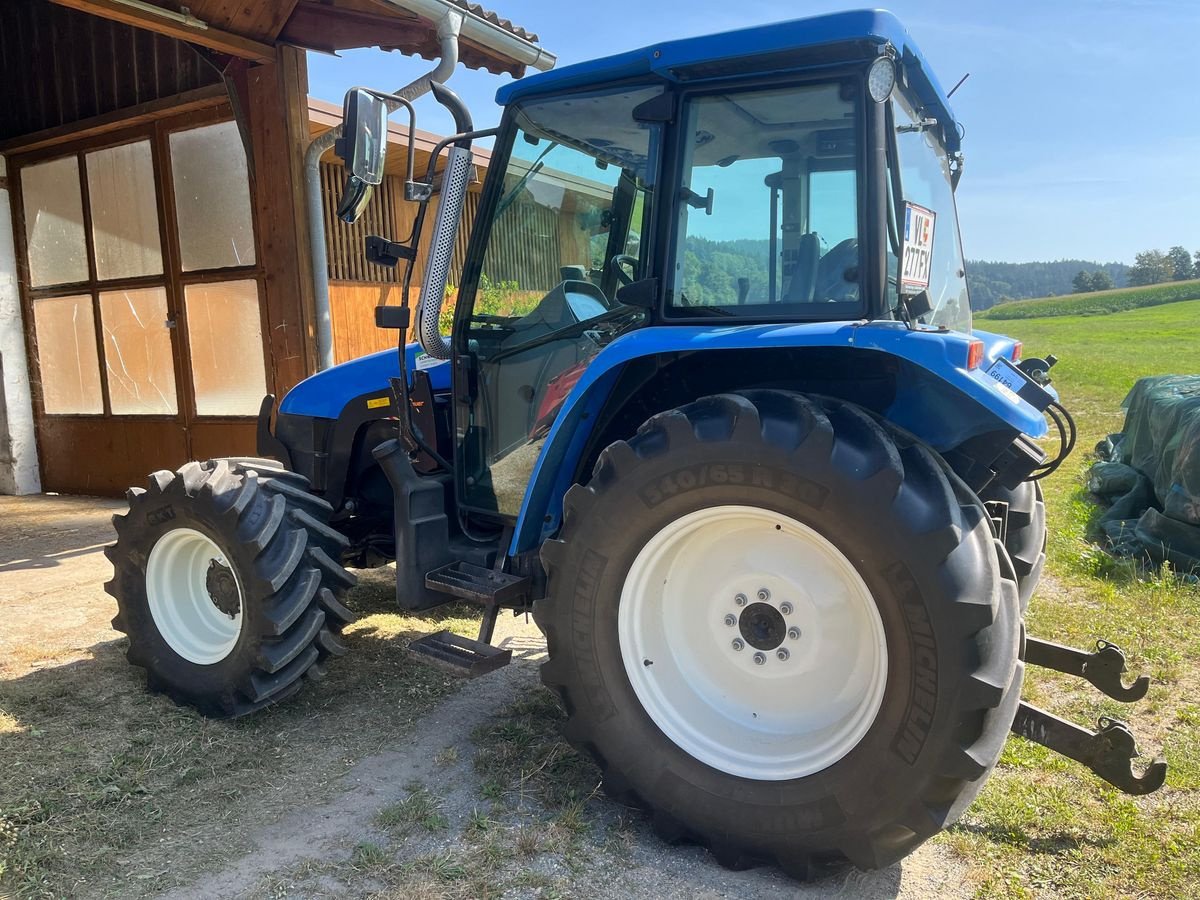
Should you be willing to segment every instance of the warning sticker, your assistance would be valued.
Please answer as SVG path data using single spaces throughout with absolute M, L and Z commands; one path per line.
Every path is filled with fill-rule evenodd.
M 913 203 L 905 203 L 904 237 L 902 257 L 900 292 L 904 294 L 916 294 L 930 285 L 933 240 L 936 215 L 933 211 Z
M 390 405 L 391 401 L 390 397 L 385 396 L 381 397 L 371 398 L 366 401 L 366 405 L 368 409 L 373 409 L 386 407 Z

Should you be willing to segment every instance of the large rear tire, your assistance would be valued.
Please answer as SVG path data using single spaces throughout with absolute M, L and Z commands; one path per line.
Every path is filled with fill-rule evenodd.
M 800 878 L 842 858 L 868 869 L 891 864 L 955 820 L 975 797 L 999 756 L 1019 702 L 1021 621 L 1011 568 L 980 502 L 931 450 L 850 404 L 767 390 L 710 397 L 650 419 L 631 440 L 614 443 L 602 453 L 589 484 L 570 489 L 560 538 L 543 546 L 549 593 L 534 609 L 550 646 L 542 681 L 558 691 L 568 712 L 567 737 L 598 760 L 611 795 L 649 809 L 660 836 L 701 841 L 727 866 L 769 859 Z
M 190 462 L 176 472 L 160 471 L 149 477 L 148 489 L 129 489 L 129 513 L 112 517 L 119 539 L 104 551 L 114 566 L 114 578 L 104 586 L 119 604 L 113 627 L 129 636 L 128 661 L 146 670 L 148 687 L 214 718 L 241 716 L 291 696 L 307 681 L 324 676 L 323 662 L 346 653 L 338 634 L 355 618 L 339 599 L 356 579 L 339 564 L 346 540 L 327 524 L 331 508 L 309 492 L 307 480 L 272 461 L 245 458 Z

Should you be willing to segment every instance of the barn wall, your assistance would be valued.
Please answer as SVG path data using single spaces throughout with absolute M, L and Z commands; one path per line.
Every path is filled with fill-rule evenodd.
M 13 238 L 10 195 L 6 182 L 7 172 L 4 156 L 0 156 L 0 494 L 21 494 L 39 492 L 40 487 L 33 414 L 16 267 L 16 256 Z

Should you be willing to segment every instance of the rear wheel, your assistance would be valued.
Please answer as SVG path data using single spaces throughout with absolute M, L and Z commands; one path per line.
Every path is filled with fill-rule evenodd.
M 605 449 L 590 483 L 568 493 L 561 539 L 544 545 L 549 594 L 534 610 L 550 644 L 542 679 L 560 692 L 569 714 L 567 736 L 599 761 L 610 793 L 649 808 L 661 836 L 699 839 L 729 866 L 771 859 L 801 877 L 823 862 L 846 858 L 865 868 L 891 864 L 958 817 L 982 785 L 1002 748 L 1020 696 L 1020 620 L 1015 583 L 980 503 L 929 449 L 851 405 L 776 391 L 710 397 L 651 419 L 632 440 Z
M 308 493 L 306 480 L 265 459 L 223 459 L 188 463 L 177 472 L 161 471 L 151 476 L 147 489 L 130 489 L 128 514 L 113 516 L 119 540 L 105 551 L 114 566 L 114 578 L 104 587 L 119 603 L 113 626 L 129 636 L 129 662 L 146 669 L 148 686 L 213 717 L 239 716 L 289 697 L 306 681 L 323 676 L 322 662 L 346 652 L 338 634 L 354 618 L 339 597 L 355 580 L 339 563 L 345 540 L 327 524 L 330 506 Z

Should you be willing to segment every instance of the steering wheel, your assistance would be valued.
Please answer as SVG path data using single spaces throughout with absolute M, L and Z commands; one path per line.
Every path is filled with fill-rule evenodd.
M 628 266 L 635 271 L 639 261 L 637 257 L 625 254 L 616 254 L 609 261 L 609 267 L 617 280 L 622 286 L 632 284 L 634 280 L 633 277 L 626 272 L 623 266 Z

